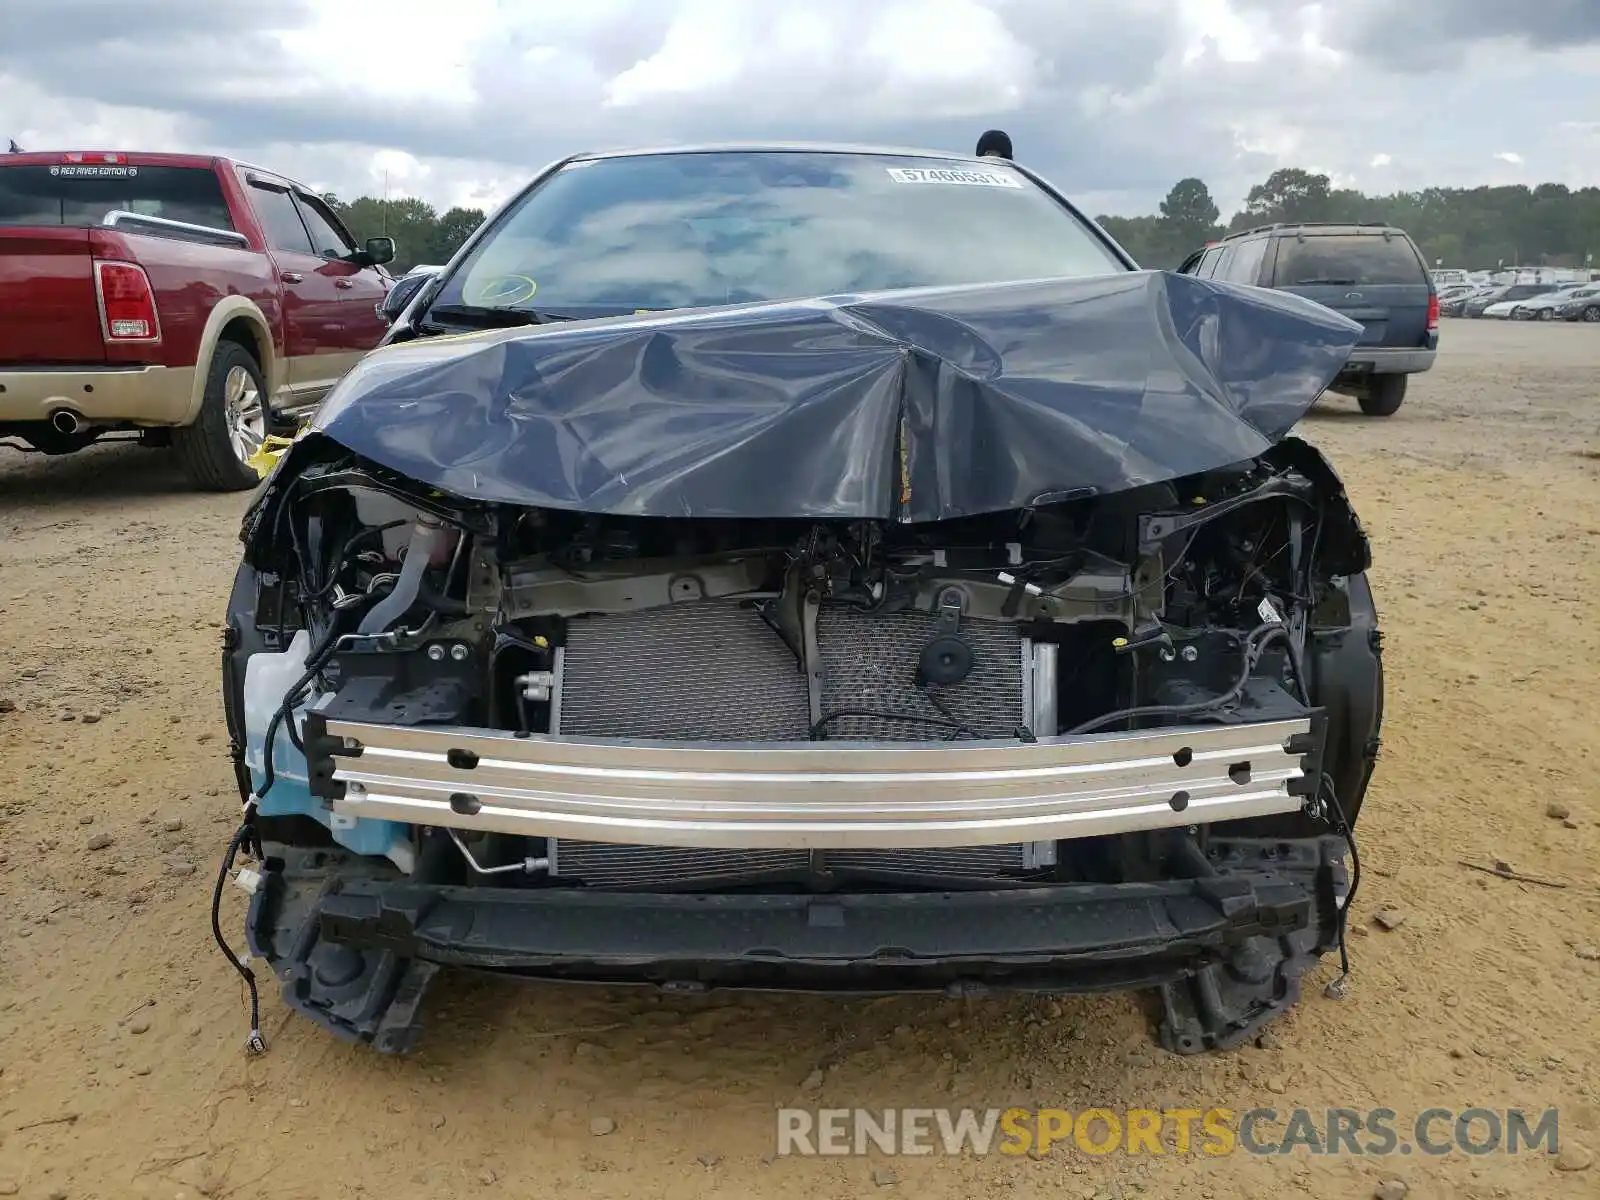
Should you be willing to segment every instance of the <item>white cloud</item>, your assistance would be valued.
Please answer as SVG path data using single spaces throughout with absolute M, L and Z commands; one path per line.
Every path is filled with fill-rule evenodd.
M 276 36 L 286 60 L 280 77 L 289 84 L 315 89 L 331 79 L 341 87 L 378 98 L 392 97 L 400 86 L 424 84 L 431 100 L 444 105 L 470 104 L 476 97 L 471 78 L 472 59 L 478 45 L 495 27 L 498 17 L 495 0 L 450 0 L 445 8 L 433 0 L 385 0 L 381 7 L 358 0 L 326 0 L 315 7 L 313 22 L 305 27 L 281 31 Z
M 1585 115 L 1600 111 L 1600 3 L 1507 6 L 1492 0 L 1236 0 L 662 0 L 296 0 L 250 6 L 199 0 L 0 0 L 0 135 L 34 148 L 148 147 L 227 153 L 261 162 L 341 195 L 413 190 L 436 205 L 497 203 L 549 160 L 577 150 L 640 143 L 778 138 L 916 143 L 967 151 L 984 127 L 1009 129 L 1021 155 L 1097 211 L 1148 212 L 1182 175 L 1202 176 L 1226 210 L 1277 166 L 1304 166 L 1384 189 L 1554 179 L 1578 186 L 1600 180 L 1600 129 Z M 1402 156 L 1372 150 L 1393 138 L 1398 118 L 1407 134 Z
M 1268 21 L 1252 20 L 1235 11 L 1227 0 L 1178 0 L 1177 13 L 1179 23 L 1187 35 L 1183 57 L 1184 63 L 1193 63 L 1208 55 L 1229 63 L 1252 63 L 1260 61 L 1272 37 Z
M 814 117 L 849 123 L 949 116 L 1010 109 L 1035 85 L 1034 55 L 1009 31 L 995 10 L 975 0 L 884 0 L 866 9 L 832 0 L 819 0 L 808 7 L 752 5 L 744 0 L 686 0 L 671 23 L 658 50 L 611 79 L 603 88 L 606 106 L 623 110 L 670 103 L 701 109 L 719 106 L 772 115 L 802 103 Z
M 625 108 L 665 99 L 713 94 L 732 87 L 749 65 L 747 55 L 751 20 L 756 11 L 725 0 L 692 0 L 674 21 L 658 51 L 616 76 L 605 86 L 606 105 Z M 779 16 L 779 24 L 787 27 L 789 53 L 804 58 L 821 47 L 812 44 L 818 30 L 812 14 L 788 13 Z
M 191 123 L 185 114 L 132 105 L 95 101 L 78 101 L 66 112 L 51 93 L 36 83 L 6 71 L 0 59 L 0 138 L 14 139 L 27 150 L 53 144 L 88 149 L 134 145 L 145 146 L 183 146 L 191 134 Z

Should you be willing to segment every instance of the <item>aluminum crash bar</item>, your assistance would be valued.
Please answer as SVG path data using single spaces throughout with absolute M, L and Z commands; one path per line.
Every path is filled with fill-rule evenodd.
M 1022 741 L 875 743 L 832 741 L 743 744 L 579 739 L 449 727 L 403 727 L 328 719 L 326 744 L 332 745 L 333 810 L 339 814 L 466 830 L 663 846 L 834 849 L 968 846 L 1083 837 L 1248 818 L 1299 810 L 1308 791 L 1306 757 L 1316 748 L 1309 719 Z

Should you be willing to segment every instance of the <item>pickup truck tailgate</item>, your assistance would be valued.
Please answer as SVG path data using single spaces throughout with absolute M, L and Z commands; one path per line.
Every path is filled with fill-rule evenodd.
M 100 329 L 98 303 L 94 284 L 89 229 L 66 227 L 0 227 L 0 366 L 104 363 L 106 352 Z

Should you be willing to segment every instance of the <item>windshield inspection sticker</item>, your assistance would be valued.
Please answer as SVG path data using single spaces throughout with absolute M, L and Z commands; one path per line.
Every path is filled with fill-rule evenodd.
M 902 168 L 892 167 L 886 169 L 891 179 L 899 183 L 923 183 L 997 187 L 1019 189 L 1024 186 L 1019 179 L 1005 173 L 971 169 Z

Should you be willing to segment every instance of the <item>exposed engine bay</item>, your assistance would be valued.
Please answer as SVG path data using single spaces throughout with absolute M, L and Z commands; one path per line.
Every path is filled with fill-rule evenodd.
M 609 517 L 485 505 L 451 505 L 345 453 L 303 472 L 254 510 L 249 596 L 238 596 L 230 679 L 241 786 L 262 791 L 268 724 L 279 747 L 271 788 L 260 796 L 264 838 L 279 820 L 309 817 L 325 824 L 334 842 L 413 871 L 431 839 L 455 844 L 463 880 L 594 887 L 837 886 L 840 875 L 940 887 L 963 881 L 1122 877 L 1130 865 L 1063 851 L 1056 841 L 918 849 L 834 847 L 652 847 L 591 838 L 528 838 L 341 817 L 329 810 L 344 790 L 330 778 L 339 749 L 296 762 L 308 713 L 313 732 L 341 719 L 404 727 L 452 726 L 543 736 L 741 743 L 1011 742 L 1173 726 L 1271 721 L 1326 709 L 1314 693 L 1340 687 L 1318 638 L 1350 625 L 1344 580 L 1366 566 L 1367 542 L 1319 454 L 1291 439 L 1257 462 L 1107 498 L 1064 497 L 1031 509 L 927 525 Z M 1295 821 L 1309 831 L 1322 814 L 1323 748 L 1315 748 L 1316 771 Z M 1365 780 L 1327 780 L 1355 801 Z
M 224 676 L 247 834 L 234 848 L 254 855 L 251 943 L 278 971 L 290 1002 L 338 1032 L 394 1051 L 411 1045 L 422 987 L 443 962 L 471 962 L 526 974 L 698 987 L 732 985 L 842 988 L 1159 986 L 1166 1010 L 1162 1039 L 1182 1052 L 1233 1044 L 1295 1000 L 1300 975 L 1341 938 L 1351 887 L 1343 859 L 1377 751 L 1382 689 L 1366 539 L 1326 461 L 1308 444 L 1292 439 L 1237 467 L 1107 496 L 1059 495 L 1026 509 L 930 524 L 607 516 L 451 500 L 324 441 L 295 474 L 270 480 L 245 521 L 246 556 L 231 601 Z M 731 905 L 708 944 L 686 952 L 679 903 Z M 825 951 L 772 950 L 815 921 L 844 923 Z M 1028 904 L 1015 937 L 1000 934 L 991 905 Z

